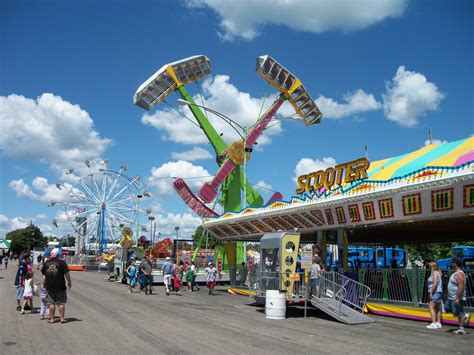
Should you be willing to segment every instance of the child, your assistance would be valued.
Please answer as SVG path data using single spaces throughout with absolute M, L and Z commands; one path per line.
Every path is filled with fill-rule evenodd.
M 179 273 L 179 268 L 173 268 L 173 285 L 175 294 L 180 295 L 181 295 L 181 286 L 182 288 L 181 280 L 181 276 Z
M 193 291 L 192 287 L 193 283 L 193 271 L 190 266 L 186 271 L 185 274 L 188 288 L 188 292 L 192 292 Z
M 126 272 L 127 276 L 128 274 L 127 280 L 128 288 L 128 292 L 132 294 L 132 289 L 135 288 L 137 281 L 137 270 L 135 260 L 132 258 L 130 258 L 130 265 L 127 267 Z
M 21 314 L 25 314 L 25 308 L 27 304 L 30 308 L 32 314 L 33 312 L 32 300 L 33 292 L 33 287 L 32 283 L 33 279 L 33 272 L 28 270 L 24 283 L 23 303 L 22 305 Z
M 44 320 L 46 315 L 46 318 L 49 318 L 49 305 L 47 304 L 46 297 L 46 288 L 44 282 L 41 284 L 40 293 L 40 297 L 41 305 L 40 312 L 41 316 L 41 320 Z

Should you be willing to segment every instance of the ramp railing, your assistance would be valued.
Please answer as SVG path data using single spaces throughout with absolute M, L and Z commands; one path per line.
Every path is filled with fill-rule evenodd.
M 319 279 L 319 289 L 317 293 L 318 297 L 323 299 L 333 295 L 333 299 L 338 302 L 363 313 L 365 308 L 366 303 L 371 293 L 371 289 L 367 286 L 348 277 L 342 274 L 334 272 L 323 272 Z

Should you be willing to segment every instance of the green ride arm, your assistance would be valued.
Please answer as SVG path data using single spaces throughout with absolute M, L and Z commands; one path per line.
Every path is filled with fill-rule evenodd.
M 206 237 L 206 232 L 203 232 L 201 236 L 196 245 L 196 246 L 192 259 L 192 261 L 196 261 L 195 260 L 199 252 L 200 247 L 201 249 L 202 244 Z
M 259 192 L 253 188 L 253 186 L 249 183 L 248 179 L 246 182 L 243 170 L 244 169 L 240 169 L 240 178 L 241 188 L 244 189 L 244 180 L 245 182 L 245 186 L 247 205 L 256 207 L 263 206 L 264 202 L 263 198 Z
M 192 104 L 188 106 L 206 136 L 213 147 L 217 155 L 219 155 L 228 148 L 227 144 L 224 141 L 214 128 L 206 117 L 195 103 L 191 96 L 187 91 L 184 86 L 179 86 L 177 91 L 183 99 L 191 103 Z

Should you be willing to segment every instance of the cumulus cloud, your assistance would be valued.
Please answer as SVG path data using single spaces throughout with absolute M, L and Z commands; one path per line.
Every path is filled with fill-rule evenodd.
M 173 177 L 179 177 L 184 179 L 187 183 L 189 187 L 195 191 L 199 189 L 205 182 L 211 179 L 209 172 L 201 166 L 194 165 L 189 162 L 180 160 L 175 162 L 169 162 L 165 163 L 159 167 L 153 167 L 151 170 L 151 179 L 152 181 L 150 185 L 156 187 L 158 193 L 164 195 L 169 195 L 174 194 L 174 190 L 172 184 Z
M 273 189 L 271 185 L 262 180 L 261 180 L 252 186 L 255 188 L 255 189 L 261 192 L 266 192 L 264 193 L 272 192 Z
M 21 229 L 27 227 L 31 222 L 37 225 L 43 233 L 45 235 L 56 235 L 54 230 L 52 226 L 47 224 L 37 224 L 38 221 L 46 218 L 47 217 L 41 214 L 34 218 L 22 217 L 21 216 L 11 217 L 11 218 L 0 213 L 0 236 L 2 239 L 4 235 L 9 232 L 17 229 Z
M 192 149 L 187 151 L 181 152 L 172 152 L 172 159 L 177 160 L 193 161 L 198 160 L 203 160 L 212 159 L 213 157 L 209 151 L 200 147 L 195 147 Z
M 246 40 L 251 40 L 259 35 L 262 28 L 266 25 L 282 25 L 298 31 L 317 33 L 334 30 L 346 32 L 363 29 L 390 18 L 402 17 L 408 0 L 287 0 L 283 1 L 267 0 L 242 0 L 238 1 L 218 0 L 185 0 L 188 6 L 194 8 L 210 8 L 218 14 L 220 21 L 220 27 L 219 36 L 224 40 L 232 40 L 236 38 L 242 38 Z
M 343 97 L 344 103 L 339 103 L 331 98 L 320 95 L 315 101 L 321 111 L 324 118 L 334 119 L 338 119 L 370 111 L 381 109 L 381 104 L 376 100 L 372 94 L 368 94 L 360 89 L 350 93 L 346 93 Z
M 9 183 L 9 187 L 15 192 L 17 196 L 48 203 L 52 201 L 65 201 L 67 197 L 68 190 L 64 188 L 60 190 L 56 186 L 55 184 L 49 184 L 47 179 L 43 177 L 37 177 L 33 179 L 31 186 L 22 179 L 14 180 Z M 72 187 L 68 184 L 64 185 L 68 188 Z
M 407 127 L 413 127 L 417 125 L 420 117 L 430 110 L 437 110 L 440 103 L 445 96 L 434 83 L 428 81 L 424 74 L 406 70 L 404 66 L 400 66 L 397 71 L 392 81 L 386 84 L 386 92 L 383 96 L 383 104 L 385 115 L 388 119 L 396 122 L 402 126 Z
M 324 157 L 322 160 L 309 158 L 303 158 L 299 160 L 294 169 L 294 175 L 293 180 L 296 181 L 297 177 L 311 172 L 315 172 L 320 170 L 324 170 L 329 167 L 337 165 L 336 160 L 331 157 Z
M 189 213 L 178 214 L 168 213 L 166 214 L 158 214 L 156 217 L 157 231 L 161 232 L 162 234 L 166 235 L 166 234 L 174 236 L 175 234 L 175 228 L 176 226 L 180 227 L 179 232 L 180 238 L 190 239 L 194 233 L 196 229 L 201 223 L 201 219 Z
M 202 85 L 202 95 L 205 106 L 222 113 L 231 118 L 242 126 L 249 127 L 255 123 L 257 119 L 264 102 L 267 109 L 277 96 L 268 97 L 266 102 L 264 98 L 254 98 L 249 94 L 238 90 L 234 85 L 230 83 L 230 77 L 225 75 L 217 75 L 217 76 L 205 79 Z M 204 144 L 208 143 L 208 139 L 199 127 L 189 121 L 177 112 L 169 108 L 163 108 L 151 114 L 146 113 L 142 116 L 141 123 L 152 126 L 162 133 L 162 139 L 184 144 Z M 210 113 L 207 113 L 208 118 L 212 125 L 228 144 L 241 138 L 225 121 Z M 258 140 L 259 146 L 271 143 L 271 136 L 279 134 L 282 132 L 281 124 L 272 125 Z M 181 112 L 194 122 L 194 118 L 188 107 L 183 107 Z M 201 104 L 200 96 L 193 97 L 197 103 Z
M 100 156 L 111 143 L 110 139 L 101 137 L 99 133 L 94 129 L 93 122 L 89 114 L 78 106 L 70 103 L 51 93 L 44 93 L 35 100 L 19 95 L 12 94 L 6 97 L 0 97 L 0 121 L 2 129 L 0 131 L 0 151 L 9 157 L 33 160 L 49 164 L 58 169 L 81 164 L 87 159 L 91 160 Z

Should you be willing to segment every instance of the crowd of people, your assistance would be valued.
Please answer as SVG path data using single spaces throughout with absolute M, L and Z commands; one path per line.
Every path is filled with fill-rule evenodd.
M 41 319 L 48 319 L 48 323 L 55 323 L 56 306 L 57 307 L 61 323 L 67 323 L 65 316 L 65 305 L 67 301 L 67 289 L 72 287 L 71 279 L 68 267 L 65 261 L 59 258 L 59 249 L 55 248 L 50 252 L 50 257 L 40 259 L 37 269 L 41 271 L 41 282 L 34 283 L 34 273 L 31 255 L 27 253 L 20 255 L 18 259 L 18 267 L 15 278 L 14 284 L 16 288 L 17 311 L 24 315 L 28 309 L 31 313 L 35 313 L 33 305 L 33 296 L 38 296 L 41 304 L 40 309 L 40 313 Z
M 177 263 L 169 257 L 166 257 L 165 261 L 161 268 L 166 295 L 174 294 L 181 296 L 184 290 L 191 292 L 195 290 L 200 290 L 199 286 L 196 281 L 197 269 L 193 260 L 187 265 L 181 260 Z M 128 262 L 124 271 L 129 293 L 133 293 L 133 290 L 138 286 L 140 292 L 144 291 L 146 296 L 153 293 L 152 284 L 153 284 L 152 267 L 152 263 L 149 257 L 145 254 L 139 266 L 137 266 L 137 260 L 133 255 Z M 209 295 L 213 295 L 218 276 L 218 271 L 213 262 L 209 262 L 207 266 L 204 270 L 206 280 L 206 284 L 209 291 Z
M 52 249 L 49 257 L 37 258 L 38 266 L 36 270 L 40 270 L 40 282 L 34 283 L 34 274 L 32 258 L 29 252 L 18 256 L 18 267 L 14 282 L 16 289 L 17 311 L 24 315 L 28 309 L 34 313 L 33 300 L 34 296 L 38 296 L 40 301 L 40 312 L 41 319 L 47 319 L 49 323 L 55 323 L 55 312 L 58 307 L 59 318 L 61 323 L 67 323 L 65 316 L 65 307 L 67 300 L 67 291 L 72 285 L 68 265 L 59 256 L 59 249 Z M 464 327 L 470 320 L 470 314 L 463 311 L 466 301 L 466 276 L 461 267 L 461 263 L 457 258 L 453 258 L 450 263 L 453 270 L 449 277 L 447 287 L 443 287 L 443 276 L 436 262 L 429 263 L 430 275 L 427 281 L 427 288 L 429 295 L 429 309 L 432 321 L 426 328 L 431 329 L 442 329 L 442 313 L 451 312 L 458 321 L 458 329 L 453 333 L 460 334 L 466 334 Z M 182 295 L 184 290 L 191 292 L 200 289 L 196 281 L 197 269 L 193 260 L 186 264 L 181 260 L 177 263 L 167 256 L 161 270 L 163 277 L 164 289 L 167 296 L 171 294 Z M 151 295 L 153 291 L 152 261 L 145 254 L 138 267 L 135 256 L 131 256 L 124 271 L 128 287 L 128 292 L 132 293 L 137 286 L 147 295 Z M 317 249 L 312 257 L 312 266 L 309 273 L 310 281 L 310 296 L 318 293 L 319 279 L 325 268 Z M 213 295 L 218 278 L 218 271 L 213 262 L 209 262 L 204 272 L 209 295 Z M 248 272 L 246 263 L 242 262 L 236 276 L 236 283 L 245 286 Z M 8 267 L 8 261 L 12 259 L 12 255 L 6 254 L 2 259 L 5 269 Z M 443 288 L 447 290 L 447 299 L 443 302 Z

